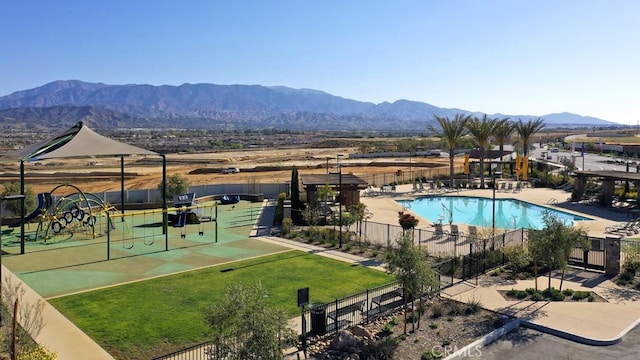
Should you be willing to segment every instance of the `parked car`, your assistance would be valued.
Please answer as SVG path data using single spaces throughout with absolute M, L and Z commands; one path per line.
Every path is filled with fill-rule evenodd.
M 229 167 L 231 168 L 226 168 L 222 170 L 222 174 L 235 174 L 240 172 L 239 168 L 233 167 Z

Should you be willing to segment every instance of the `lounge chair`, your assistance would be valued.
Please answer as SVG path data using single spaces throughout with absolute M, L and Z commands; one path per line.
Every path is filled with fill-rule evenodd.
M 478 236 L 478 230 L 476 226 L 474 225 L 469 225 L 468 228 L 468 236 L 472 237 L 473 238 L 477 238 Z
M 515 188 L 513 190 L 514 194 L 516 192 L 520 192 L 522 189 L 522 185 L 520 181 L 519 180 L 516 184 Z

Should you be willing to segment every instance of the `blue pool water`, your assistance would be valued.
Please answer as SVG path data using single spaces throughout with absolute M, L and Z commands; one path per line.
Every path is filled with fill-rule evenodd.
M 405 200 L 398 202 L 418 215 L 435 223 L 442 221 L 443 225 L 452 222 L 479 226 L 492 227 L 493 200 L 489 198 L 453 196 L 428 196 L 409 201 Z M 495 199 L 495 228 L 511 229 L 528 228 L 541 230 L 544 226 L 542 215 L 546 211 L 571 226 L 575 220 L 592 220 L 588 218 L 514 199 Z

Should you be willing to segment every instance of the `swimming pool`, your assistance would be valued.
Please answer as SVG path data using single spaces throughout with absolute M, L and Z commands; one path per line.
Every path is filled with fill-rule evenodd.
M 450 223 L 461 223 L 479 226 L 491 227 L 493 223 L 493 200 L 489 198 L 453 196 L 429 196 L 410 200 L 397 201 L 402 205 L 418 215 L 435 223 L 441 222 L 445 224 Z M 577 220 L 592 220 L 588 218 L 518 200 L 514 199 L 495 199 L 495 228 L 510 229 L 528 228 L 535 229 L 542 229 L 544 225 L 542 218 L 543 212 L 547 211 L 568 225 L 572 225 Z

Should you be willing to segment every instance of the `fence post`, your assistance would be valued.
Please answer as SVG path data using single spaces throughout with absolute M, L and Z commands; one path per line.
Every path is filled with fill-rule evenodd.
M 387 240 L 387 250 L 389 250 L 391 249 L 390 236 L 390 224 L 386 224 L 387 226 L 387 236 L 386 234 Z
M 335 332 L 337 335 L 338 331 L 338 321 L 339 317 L 337 316 L 338 310 L 338 299 L 336 299 L 335 302 L 335 311 L 336 315 L 334 318 L 334 326 Z
M 505 264 L 505 256 L 504 252 L 505 242 L 506 235 L 504 232 L 502 235 L 502 246 L 501 250 L 502 256 L 502 261 L 501 266 L 504 266 Z
M 366 304 L 365 302 L 366 310 L 366 322 L 368 323 L 370 322 L 369 313 L 370 308 L 369 305 L 369 290 L 367 287 L 366 292 Z

